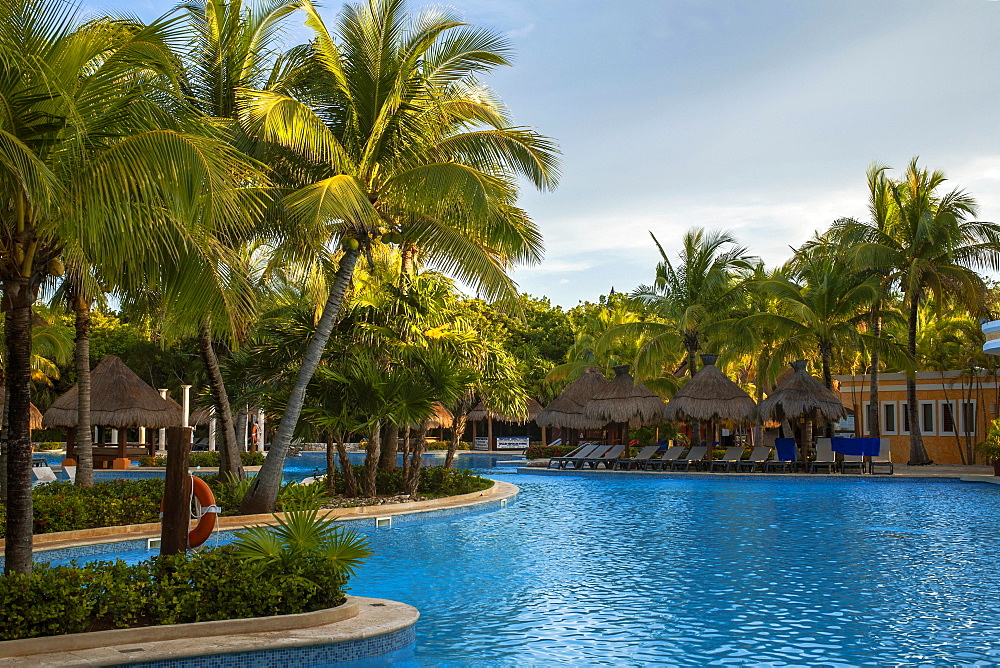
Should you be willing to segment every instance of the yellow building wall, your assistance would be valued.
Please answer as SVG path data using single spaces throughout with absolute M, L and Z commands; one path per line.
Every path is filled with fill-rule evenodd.
M 937 464 L 963 464 L 963 453 L 968 439 L 974 445 L 984 439 L 990 422 L 999 416 L 997 410 L 1000 403 L 1000 392 L 996 377 L 980 377 L 973 379 L 958 372 L 945 372 L 945 378 L 934 372 L 917 374 L 917 399 L 920 404 L 923 441 L 929 457 Z M 904 463 L 909 460 L 910 438 L 906 422 L 902 414 L 907 401 L 905 378 L 900 374 L 883 374 L 879 380 L 880 425 L 883 437 L 890 438 L 892 462 Z M 869 399 L 867 376 L 838 376 L 842 399 L 845 405 L 854 410 L 856 434 L 867 436 L 867 407 Z M 975 415 L 969 422 L 971 428 L 964 426 L 961 404 L 972 404 Z M 951 406 L 951 422 L 949 426 L 947 406 Z M 895 425 L 888 420 L 887 411 L 891 413 Z

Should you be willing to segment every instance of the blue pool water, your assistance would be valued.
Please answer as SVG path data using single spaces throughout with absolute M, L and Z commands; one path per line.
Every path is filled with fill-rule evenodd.
M 404 601 L 421 610 L 416 647 L 362 665 L 702 665 L 714 663 L 782 665 L 991 664 L 1000 661 L 1000 541 L 1000 487 L 953 482 L 825 476 L 807 479 L 724 476 L 681 478 L 517 475 L 499 477 L 522 487 L 517 502 L 497 511 L 380 529 L 366 529 L 376 553 L 352 583 L 352 593 Z M 491 461 L 475 460 L 478 469 Z

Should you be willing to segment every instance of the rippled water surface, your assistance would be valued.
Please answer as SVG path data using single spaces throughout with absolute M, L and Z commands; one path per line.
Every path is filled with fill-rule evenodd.
M 506 478 L 523 488 L 519 500 L 503 510 L 449 521 L 374 531 L 375 556 L 352 586 L 355 593 L 404 601 L 421 610 L 416 650 L 394 657 L 397 664 L 703 664 L 711 663 L 849 665 L 992 663 L 1000 660 L 1000 550 L 997 543 L 999 487 L 953 482 L 852 479 L 754 479 L 719 476 L 693 479 L 520 476 Z
M 421 611 L 416 647 L 358 665 L 422 665 L 669 664 L 842 665 L 991 664 L 1000 662 L 1000 487 L 955 482 L 828 476 L 812 478 L 704 476 L 689 479 L 619 475 L 604 476 L 493 475 L 522 487 L 518 500 L 501 510 L 382 529 L 366 529 L 376 553 L 352 583 L 352 593 L 407 602 Z M 285 477 L 301 477 L 320 464 L 320 454 L 290 460 Z M 490 468 L 498 457 L 467 455 L 458 462 L 495 475 L 512 469 Z

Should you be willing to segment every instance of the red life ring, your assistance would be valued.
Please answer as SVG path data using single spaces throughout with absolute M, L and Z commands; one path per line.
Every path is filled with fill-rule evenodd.
M 214 496 L 209 486 L 202 478 L 192 475 L 191 499 L 197 499 L 198 505 L 197 510 L 192 510 L 192 518 L 198 520 L 197 526 L 188 532 L 188 548 L 195 548 L 204 544 L 215 530 L 217 514 L 222 509 L 217 506 Z M 161 499 L 161 518 L 163 511 L 164 503 Z

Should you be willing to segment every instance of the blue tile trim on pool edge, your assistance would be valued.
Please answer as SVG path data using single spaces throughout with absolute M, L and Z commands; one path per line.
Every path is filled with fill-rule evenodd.
M 116 665 L 134 668 L 281 668 L 299 666 L 321 666 L 336 662 L 356 661 L 397 651 L 415 643 L 415 626 L 411 625 L 403 629 L 382 635 L 332 644 L 285 648 L 228 654 L 223 654 L 145 662 L 122 663 Z
M 34 552 L 34 559 L 36 563 L 74 559 L 146 549 L 148 537 L 128 540 L 65 548 L 58 548 L 47 550 L 38 550 Z M 493 511 L 515 502 L 519 495 L 516 494 L 506 499 L 500 499 L 481 504 L 408 513 L 391 516 L 393 525 L 438 520 L 453 516 Z M 356 526 L 375 527 L 377 515 L 343 518 L 340 522 L 351 523 Z M 216 531 L 216 535 L 230 537 L 235 530 Z M 0 568 L 4 567 L 4 559 L 0 556 Z M 214 536 L 208 540 L 210 544 Z

